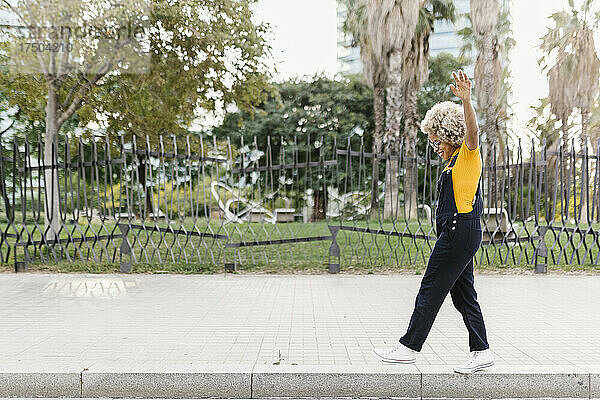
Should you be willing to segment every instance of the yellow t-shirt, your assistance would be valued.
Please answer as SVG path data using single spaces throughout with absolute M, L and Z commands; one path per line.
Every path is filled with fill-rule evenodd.
M 471 151 L 463 140 L 462 146 L 454 151 L 452 158 L 458 151 L 458 155 L 452 171 L 453 190 L 458 213 L 467 213 L 473 210 L 473 200 L 476 193 L 479 180 L 482 170 L 482 163 L 479 146 Z M 447 165 L 444 170 L 448 169 Z

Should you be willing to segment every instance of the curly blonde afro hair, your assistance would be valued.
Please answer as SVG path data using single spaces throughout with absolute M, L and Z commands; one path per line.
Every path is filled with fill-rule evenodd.
M 421 129 L 426 135 L 433 134 L 437 135 L 439 139 L 450 144 L 455 147 L 460 147 L 464 139 L 466 131 L 466 125 L 464 115 L 463 107 L 451 101 L 445 101 L 435 104 L 432 108 L 427 111 L 425 116 L 420 125 Z

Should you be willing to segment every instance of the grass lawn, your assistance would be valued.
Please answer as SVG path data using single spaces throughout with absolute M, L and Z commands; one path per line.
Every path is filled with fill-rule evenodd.
M 203 219 L 187 219 L 171 226 L 172 231 L 183 230 L 211 235 L 221 235 L 223 238 L 191 236 L 140 229 L 129 230 L 128 240 L 132 246 L 134 259 L 133 273 L 223 273 L 225 263 L 236 263 L 236 273 L 327 273 L 331 240 L 252 246 L 226 247 L 230 244 L 330 236 L 327 222 L 274 224 L 260 223 L 222 224 L 218 221 Z M 361 229 L 370 228 L 371 233 L 343 230 L 338 233 L 337 242 L 340 248 L 340 268 L 342 273 L 399 273 L 422 274 L 435 241 L 406 237 L 379 235 L 372 232 L 380 230 L 425 235 L 435 238 L 435 229 L 430 225 L 411 224 L 371 221 L 345 221 L 343 226 Z M 29 250 L 34 261 L 29 264 L 29 272 L 79 272 L 96 273 L 119 272 L 121 237 L 116 237 L 111 240 L 103 240 L 57 244 L 53 246 L 38 246 L 37 251 L 30 245 Z M 595 262 L 600 245 L 594 236 L 575 234 L 549 232 L 544 239 L 548 248 L 548 272 L 553 273 L 599 273 L 600 269 Z M 483 273 L 533 273 L 533 251 L 537 241 L 482 246 L 476 256 L 476 271 Z M 68 225 L 69 231 L 60 232 L 63 239 L 111 235 L 120 236 L 120 231 L 114 220 L 78 225 Z M 14 246 L 17 238 L 6 237 L 0 245 L 0 255 L 4 261 L 0 266 L 0 272 L 14 272 Z M 12 226 L 0 225 L 4 232 L 41 240 L 41 231 L 33 224 Z M 520 237 L 535 233 L 535 224 L 531 222 L 524 225 L 520 224 Z M 17 246 L 18 260 L 24 260 L 23 246 Z M 167 223 L 161 222 L 155 225 L 167 229 Z M 145 223 L 150 228 L 154 223 Z M 331 225 L 340 223 L 332 220 Z

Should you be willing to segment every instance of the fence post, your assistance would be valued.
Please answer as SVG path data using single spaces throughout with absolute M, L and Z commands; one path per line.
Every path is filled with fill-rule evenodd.
M 236 268 L 235 261 L 233 262 L 226 262 L 228 261 L 226 257 L 224 264 L 224 271 L 225 273 L 230 272 L 236 272 Z
M 122 242 L 120 248 L 120 272 L 125 273 L 130 273 L 132 268 L 132 251 L 129 243 L 127 238 L 129 229 L 129 225 L 125 224 L 117 224 L 122 234 Z M 128 260 L 127 263 L 124 259 L 124 256 L 128 256 Z
M 327 225 L 332 235 L 332 242 L 329 249 L 329 262 L 328 273 L 340 273 L 340 250 L 339 246 L 336 241 L 336 237 L 341 227 L 338 226 Z M 337 260 L 337 263 L 332 263 L 332 257 Z
M 540 226 L 539 229 L 540 234 L 538 243 L 534 252 L 535 262 L 535 273 L 547 273 L 547 254 L 548 250 L 545 241 L 545 235 L 547 231 L 548 227 L 546 226 Z M 538 261 L 540 257 L 544 257 L 544 262 L 542 263 Z
M 18 245 L 18 244 L 14 246 L 15 268 L 15 273 L 22 272 L 27 272 L 28 270 L 29 258 L 27 250 L 25 246 L 23 246 L 24 252 L 24 260 L 19 262 L 17 253 Z
M 236 272 L 235 253 L 236 248 L 230 247 L 230 238 L 228 234 L 226 243 L 223 249 L 223 257 L 224 273 L 230 272 L 234 273 Z M 229 252 L 228 249 L 232 249 Z M 233 256 L 232 254 L 233 251 Z

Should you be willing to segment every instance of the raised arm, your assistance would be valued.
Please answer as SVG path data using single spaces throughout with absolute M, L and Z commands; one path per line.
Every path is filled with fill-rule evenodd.
M 463 104 L 464 113 L 467 131 L 464 139 L 467 146 L 471 151 L 475 149 L 479 146 L 478 127 L 477 120 L 474 108 L 471 101 L 471 91 L 472 83 L 465 73 L 459 69 L 458 74 L 452 71 L 452 75 L 455 81 L 456 85 L 449 84 L 453 94 L 460 98 Z

